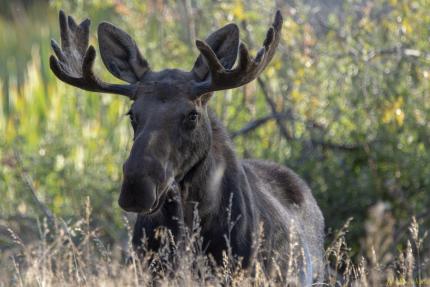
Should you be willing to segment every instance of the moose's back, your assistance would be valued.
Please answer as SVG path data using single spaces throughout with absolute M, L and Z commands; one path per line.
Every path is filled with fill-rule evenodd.
M 243 165 L 251 186 L 255 190 L 256 201 L 264 226 L 266 234 L 272 229 L 275 233 L 285 229 L 285 234 L 270 236 L 265 235 L 266 238 L 277 238 L 276 242 L 265 242 L 263 247 L 270 248 L 280 251 L 282 248 L 281 244 L 294 244 L 290 239 L 296 236 L 295 240 L 305 248 L 304 253 L 308 252 L 312 262 L 311 266 L 313 277 L 316 282 L 321 282 L 324 274 L 323 257 L 324 229 L 324 218 L 321 211 L 316 202 L 309 187 L 295 172 L 288 168 L 269 161 L 245 159 L 241 161 Z

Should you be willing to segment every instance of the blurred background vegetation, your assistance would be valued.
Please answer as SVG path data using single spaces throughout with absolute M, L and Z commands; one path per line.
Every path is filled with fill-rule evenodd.
M 230 131 L 240 156 L 269 159 L 289 166 L 300 174 L 310 185 L 325 215 L 328 237 L 350 217 L 354 218 L 350 227 L 349 238 L 353 254 L 360 254 L 366 234 L 374 232 L 368 223 L 379 219 L 381 228 L 390 228 L 389 238 L 382 238 L 384 249 L 395 250 L 406 235 L 411 216 L 415 216 L 425 231 L 430 225 L 430 22 L 430 0 L 350 0 L 346 1 L 246 0 L 218 1 L 214 0 L 86 1 L 12 1 L 0 0 L 0 226 L 0 252 L 13 244 L 3 228 L 11 227 L 25 240 L 30 241 L 37 236 L 37 221 L 52 214 L 67 221 L 77 220 L 85 206 L 85 198 L 89 196 L 93 209 L 93 222 L 106 242 L 115 243 L 124 240 L 126 231 L 123 224 L 123 213 L 117 205 L 122 173 L 121 167 L 133 140 L 126 112 L 131 102 L 121 97 L 88 93 L 68 86 L 56 79 L 49 69 L 50 38 L 59 39 L 58 10 L 63 9 L 80 21 L 87 17 L 92 19 L 92 45 L 97 43 L 95 29 L 101 21 L 106 20 L 120 26 L 134 37 L 142 52 L 155 70 L 170 67 L 190 69 L 197 55 L 193 40 L 205 37 L 212 31 L 234 20 L 241 28 L 241 39 L 255 51 L 259 48 L 276 9 L 281 9 L 285 19 L 281 43 L 277 55 L 258 81 L 232 91 L 218 92 L 210 104 Z M 96 68 L 105 79 L 116 81 L 105 70 L 98 57 Z

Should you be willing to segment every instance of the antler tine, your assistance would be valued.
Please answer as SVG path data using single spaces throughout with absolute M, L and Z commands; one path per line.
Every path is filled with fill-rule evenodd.
M 204 41 L 198 40 L 196 40 L 196 45 L 197 47 L 205 58 L 209 67 L 211 74 L 216 74 L 221 72 L 225 72 L 225 69 L 210 46 Z
M 109 84 L 99 79 L 93 72 L 93 66 L 96 55 L 96 50 L 92 45 L 88 46 L 89 40 L 89 34 L 90 20 L 86 19 L 77 25 L 74 19 L 70 16 L 66 17 L 64 12 L 60 10 L 59 17 L 61 36 L 61 49 L 55 39 L 50 42 L 55 55 L 50 55 L 50 65 L 51 69 L 58 78 L 64 82 L 74 86 L 88 91 L 112 93 L 124 95 L 133 98 L 135 93 L 135 85 L 129 85 Z
M 231 69 L 225 69 L 210 46 L 206 42 L 197 40 L 196 45 L 199 50 L 206 60 L 208 66 L 210 71 L 210 78 L 202 82 L 197 82 L 195 86 L 195 92 L 196 96 L 213 91 L 235 88 L 246 84 L 258 77 L 274 56 L 275 52 L 280 40 L 280 33 L 283 21 L 280 11 L 278 9 L 273 23 L 267 32 L 266 37 L 263 43 L 263 47 L 259 50 L 254 58 L 250 57 L 248 49 L 244 43 L 241 43 L 239 49 L 239 61 L 235 68 Z

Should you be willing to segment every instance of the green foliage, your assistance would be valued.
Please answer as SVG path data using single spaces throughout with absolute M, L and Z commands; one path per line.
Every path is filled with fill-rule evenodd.
M 277 121 L 270 120 L 255 130 L 234 138 L 240 156 L 270 159 L 291 167 L 307 180 L 323 210 L 328 228 L 338 228 L 349 216 L 355 218 L 351 226 L 354 250 L 358 251 L 368 209 L 379 201 L 387 202 L 400 227 L 414 215 L 429 225 L 427 208 L 430 204 L 430 153 L 429 149 L 430 81 L 430 18 L 428 1 L 369 1 L 351 0 L 326 15 L 327 20 L 315 21 L 314 10 L 299 1 L 280 6 L 285 18 L 282 41 L 277 55 L 261 77 L 276 112 L 286 115 L 281 121 L 289 136 L 282 134 Z M 58 38 L 57 12 L 60 7 L 80 20 L 89 17 L 93 22 L 91 43 L 96 44 L 95 31 L 96 24 L 105 19 L 120 26 L 134 37 L 155 70 L 170 67 L 190 69 L 197 55 L 193 42 L 197 38 L 203 38 L 211 31 L 233 20 L 242 26 L 241 37 L 256 52 L 274 13 L 272 1 L 92 1 L 54 1 L 48 8 L 43 1 L 27 8 L 25 14 L 12 17 L 0 14 L 0 83 L 2 87 L 0 117 L 0 176 L 1 216 L 8 217 L 17 214 L 29 216 L 41 215 L 22 179 L 23 170 L 31 175 L 39 197 L 56 215 L 65 219 L 76 217 L 83 206 L 83 197 L 90 196 L 96 220 L 110 239 L 121 238 L 121 213 L 116 203 L 121 179 L 121 167 L 131 143 L 131 132 L 125 114 L 130 103 L 120 97 L 87 93 L 65 85 L 55 78 L 48 67 L 50 37 Z M 210 104 L 231 132 L 238 131 L 248 122 L 273 113 L 260 85 L 256 81 L 243 88 L 217 93 Z M 97 69 L 105 79 L 116 80 L 102 69 L 102 64 L 98 58 Z M 15 159 L 16 152 L 23 158 L 22 167 Z

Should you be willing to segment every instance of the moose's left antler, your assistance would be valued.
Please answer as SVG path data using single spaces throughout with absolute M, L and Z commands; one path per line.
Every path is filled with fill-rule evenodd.
M 135 93 L 135 85 L 131 85 L 109 84 L 99 79 L 93 72 L 93 66 L 96 55 L 96 51 L 91 44 L 88 48 L 90 20 L 86 19 L 78 25 L 71 16 L 66 17 L 64 12 L 60 10 L 59 18 L 61 33 L 61 49 L 55 40 L 50 41 L 56 56 L 51 55 L 50 60 L 50 66 L 55 75 L 64 82 L 82 89 L 95 92 L 102 92 L 120 94 L 132 98 Z
M 280 33 L 283 21 L 280 11 L 278 9 L 273 23 L 267 33 L 262 47 L 258 52 L 255 58 L 251 58 L 248 50 L 244 43 L 240 43 L 239 61 L 236 67 L 232 69 L 226 69 L 220 62 L 212 48 L 204 41 L 197 40 L 196 45 L 206 60 L 210 72 L 209 76 L 205 81 L 195 83 L 195 92 L 196 96 L 213 91 L 235 88 L 246 84 L 258 77 L 271 60 L 273 57 L 280 40 Z

